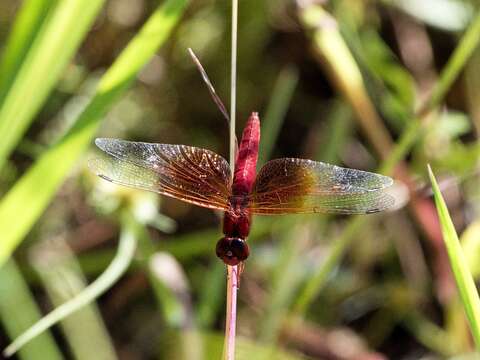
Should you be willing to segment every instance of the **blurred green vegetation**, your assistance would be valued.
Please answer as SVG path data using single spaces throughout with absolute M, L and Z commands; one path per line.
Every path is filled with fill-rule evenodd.
M 251 252 L 241 284 L 238 319 L 238 359 L 474 359 L 475 339 L 479 340 L 475 289 L 466 279 L 478 280 L 480 269 L 480 101 L 480 6 L 474 0 L 331 0 L 327 1 L 241 0 L 239 23 L 237 135 L 251 111 L 259 111 L 262 122 L 261 163 L 277 157 L 304 157 L 392 175 L 398 182 L 399 199 L 411 199 L 394 211 L 355 218 L 319 215 L 255 218 L 250 240 Z M 22 359 L 148 359 L 219 359 L 223 345 L 225 270 L 213 251 L 220 234 L 220 214 L 152 194 L 114 186 L 94 176 L 85 165 L 94 154 L 93 138 L 103 136 L 151 142 L 186 144 L 211 149 L 228 158 L 228 127 L 212 100 L 186 50 L 190 47 L 196 52 L 224 102 L 229 98 L 230 5 L 228 1 L 146 0 L 12 0 L 0 2 L 0 294 L 0 345 L 2 349 L 45 314 L 76 296 L 91 303 L 24 346 L 16 356 Z M 435 209 L 426 164 L 430 163 L 449 212 L 439 202 L 440 219 Z

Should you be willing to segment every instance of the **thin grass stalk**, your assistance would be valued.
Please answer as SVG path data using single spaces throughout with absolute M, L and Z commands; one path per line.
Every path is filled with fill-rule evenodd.
M 234 174 L 236 155 L 236 137 L 235 133 L 236 113 L 236 87 L 237 65 L 237 44 L 238 22 L 238 0 L 232 0 L 231 57 L 231 93 L 230 116 L 230 133 L 229 140 L 230 150 L 229 157 L 232 176 Z M 224 354 L 223 358 L 227 360 L 235 360 L 235 354 L 236 318 L 238 282 L 238 266 L 227 266 L 227 293 L 226 316 L 225 341 L 224 346 Z
M 422 345 L 446 357 L 449 356 L 460 353 L 457 344 L 454 343 L 449 335 L 446 331 L 426 317 L 422 313 L 415 311 L 407 313 L 402 323 L 415 337 Z
M 270 289 L 268 296 L 265 300 L 266 307 L 259 321 L 258 341 L 263 344 L 274 346 L 279 339 L 285 317 L 291 304 L 296 296 L 294 289 L 297 289 L 300 284 L 302 277 L 297 269 L 303 265 L 302 253 L 304 253 L 305 247 L 312 239 L 312 235 L 316 232 L 310 225 L 311 218 L 307 217 L 294 218 L 282 220 L 289 224 L 287 230 L 283 229 L 277 232 L 280 241 L 278 253 L 278 260 L 271 272 Z M 256 360 L 264 360 L 271 359 L 271 357 L 263 357 Z M 319 230 L 325 223 L 318 228 Z
M 234 360 L 235 358 L 236 327 L 237 293 L 238 289 L 238 279 L 239 275 L 237 266 L 227 266 L 227 299 L 226 322 L 225 336 L 224 353 L 223 358 L 226 360 Z
M 301 291 L 293 308 L 293 315 L 304 315 L 315 298 L 322 289 L 333 270 L 339 263 L 351 242 L 362 229 L 368 219 L 361 216 L 356 216 L 351 219 L 339 238 L 336 239 L 327 257 L 322 265 L 309 280 Z
M 18 336 L 34 322 L 41 318 L 41 313 L 29 288 L 29 285 L 15 260 L 11 259 L 1 266 L 0 273 L 0 317 L 3 328 L 7 335 L 12 339 Z M 19 352 L 18 357 L 23 360 L 32 360 L 41 358 L 52 360 L 60 360 L 64 359 L 60 350 L 57 346 L 53 337 L 50 332 L 45 332 L 39 336 L 26 346 Z
M 236 153 L 236 137 L 235 133 L 236 121 L 236 88 L 237 66 L 237 44 L 238 22 L 238 0 L 232 0 L 232 23 L 231 52 L 231 92 L 230 115 L 230 149 L 229 154 L 230 166 L 233 174 L 234 170 Z
M 435 85 L 430 96 L 420 108 L 417 112 L 418 116 L 422 117 L 426 115 L 436 107 L 437 107 L 444 98 L 474 52 L 477 47 L 478 49 L 480 38 L 480 10 L 478 12 L 466 31 L 462 36 L 461 40 L 446 64 L 438 81 Z
M 31 261 L 39 276 L 42 283 L 53 306 L 60 306 L 83 292 L 88 284 L 75 256 L 64 237 L 58 237 L 48 241 L 44 241 L 35 247 L 30 256 Z M 72 356 L 77 359 L 87 359 L 100 358 L 104 360 L 115 360 L 116 356 L 112 340 L 109 335 L 96 303 L 91 303 L 60 322 L 64 337 L 68 344 Z
M 139 242 L 138 252 L 140 257 L 144 259 L 143 266 L 146 271 L 159 307 L 167 325 L 175 329 L 188 329 L 193 327 L 191 309 L 191 303 L 189 294 L 187 281 L 180 266 L 170 253 L 157 250 L 153 243 L 147 228 L 144 224 L 135 219 L 134 224 L 136 233 L 138 234 Z M 163 265 L 170 260 L 175 261 L 170 270 L 171 276 L 176 276 L 177 289 L 173 289 L 170 283 L 165 280 L 162 270 Z
M 206 277 L 210 280 L 200 289 L 197 309 L 195 313 L 196 319 L 195 323 L 199 326 L 200 329 L 205 329 L 212 328 L 221 308 L 223 309 L 223 296 L 226 287 L 224 275 L 225 275 L 224 265 L 219 262 L 217 262 L 213 267 L 206 272 Z
M 17 338 L 4 350 L 3 355 L 9 357 L 16 353 L 23 346 L 43 332 L 69 315 L 75 312 L 93 301 L 101 295 L 113 285 L 125 273 L 132 261 L 137 245 L 137 235 L 135 231 L 134 223 L 129 214 L 124 214 L 122 222 L 122 229 L 117 254 L 107 269 L 92 283 L 88 286 L 78 295 L 52 311 L 41 319 Z
M 293 94 L 297 85 L 299 76 L 298 71 L 294 66 L 288 66 L 282 69 L 276 81 L 262 124 L 262 151 L 259 155 L 258 161 L 258 165 L 261 166 L 269 159 L 274 149 L 274 146 L 293 96 Z

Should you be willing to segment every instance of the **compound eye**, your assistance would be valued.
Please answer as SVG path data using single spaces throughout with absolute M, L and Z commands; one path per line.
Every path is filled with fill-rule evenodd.
M 216 254 L 218 258 L 224 259 L 228 254 L 230 246 L 230 240 L 224 237 L 225 238 L 221 238 L 217 243 L 216 248 Z
M 232 238 L 230 246 L 231 250 L 235 256 L 238 260 L 243 261 L 247 259 L 249 255 L 249 247 L 245 240 L 244 240 L 240 238 Z
M 237 265 L 248 257 L 249 253 L 249 247 L 243 239 L 239 238 L 228 238 L 224 237 L 219 240 L 216 247 L 216 254 L 225 264 L 230 265 Z
M 240 261 L 236 256 L 232 250 L 231 245 L 231 238 L 228 238 L 224 237 L 219 240 L 216 247 L 216 254 L 225 264 L 233 266 L 238 264 Z

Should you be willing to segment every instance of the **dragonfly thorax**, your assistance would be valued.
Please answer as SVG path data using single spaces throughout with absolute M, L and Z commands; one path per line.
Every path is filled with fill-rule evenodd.
M 251 222 L 251 217 L 247 207 L 248 201 L 247 197 L 243 196 L 232 196 L 229 200 L 229 210 L 225 213 L 224 220 L 223 233 L 228 237 L 238 237 L 244 239 L 246 239 L 249 233 Z
M 228 204 L 229 211 L 228 211 L 232 216 L 239 217 L 247 214 L 248 201 L 248 197 L 244 195 L 234 195 L 229 197 Z

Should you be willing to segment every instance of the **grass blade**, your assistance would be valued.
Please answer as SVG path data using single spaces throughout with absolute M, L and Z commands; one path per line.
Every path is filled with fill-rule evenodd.
M 150 60 L 157 50 L 166 40 L 186 7 L 188 0 L 168 0 L 153 13 L 138 35 L 134 37 L 127 47 L 103 77 L 92 100 L 85 110 L 81 113 L 75 124 L 62 139 L 42 155 L 38 160 L 5 196 L 0 204 L 0 231 L 2 238 L 0 245 L 0 266 L 8 258 L 43 212 L 72 167 L 76 164 L 80 156 L 89 146 L 104 115 L 129 86 L 142 67 Z M 16 214 L 23 213 L 20 220 Z M 43 191 L 37 191 L 40 185 Z M 23 204 L 30 204 L 26 209 Z
M 148 230 L 144 224 L 140 223 L 137 218 L 133 223 L 139 239 L 139 247 L 138 252 L 140 256 L 145 261 L 142 261 L 143 267 L 148 276 L 152 288 L 158 304 L 164 318 L 168 326 L 175 328 L 188 328 L 192 325 L 190 321 L 192 317 L 190 313 L 191 307 L 190 291 L 188 282 L 181 266 L 173 256 L 167 252 L 157 251 L 150 237 Z M 168 272 L 168 276 L 164 275 Z
M 363 77 L 350 50 L 344 40 L 333 17 L 319 5 L 314 3 L 300 9 L 300 17 L 305 27 L 313 30 L 312 39 L 316 55 L 320 58 L 325 60 L 325 64 L 328 68 L 328 73 L 337 89 L 349 102 L 355 113 L 360 126 L 377 153 L 383 159 L 387 158 L 392 147 L 392 141 L 387 129 L 369 97 Z
M 435 202 L 441 225 L 441 229 L 453 272 L 460 295 L 470 326 L 474 340 L 478 349 L 480 349 L 480 299 L 471 273 L 468 267 L 468 263 L 464 254 L 447 207 L 441 193 L 431 168 L 428 166 L 429 175 L 434 195 Z
M 322 289 L 331 273 L 341 260 L 351 242 L 366 223 L 368 218 L 357 216 L 351 219 L 342 234 L 335 240 L 329 253 L 324 262 L 321 266 L 307 282 L 300 292 L 293 307 L 293 314 L 298 315 L 304 315 L 313 301 Z
M 0 144 L 0 169 L 29 126 L 37 112 L 58 80 L 63 70 L 77 49 L 103 4 L 105 0 L 92 0 L 87 3 L 82 0 L 60 1 L 46 19 L 30 48 L 13 82 L 0 107 L 0 136 L 3 140 Z
M 480 39 L 480 10 L 461 39 L 453 54 L 448 61 L 442 72 L 440 79 L 435 85 L 430 96 L 417 113 L 421 117 L 437 106 L 442 101 L 464 67 L 466 63 L 478 46 Z
M 40 311 L 36 305 L 30 292 L 28 286 L 23 277 L 15 262 L 12 260 L 6 263 L 0 270 L 0 316 L 4 327 L 10 338 L 15 338 L 20 334 L 34 322 L 40 319 L 41 315 Z M 39 336 L 21 350 L 19 355 L 23 359 L 36 359 L 41 358 L 55 360 L 64 358 L 58 349 L 51 334 L 46 332 Z
M 294 93 L 298 80 L 299 75 L 297 69 L 293 67 L 287 67 L 280 72 L 274 87 L 271 99 L 268 106 L 262 125 L 262 149 L 259 153 L 258 165 L 261 166 L 270 158 L 284 119 Z
M 17 73 L 30 46 L 38 32 L 50 9 L 56 4 L 57 0 L 28 0 L 24 2 L 17 16 L 4 49 L 2 59 L 0 63 L 0 103 L 2 103 L 5 94 L 10 87 Z
M 278 260 L 271 274 L 272 279 L 268 297 L 265 302 L 267 304 L 259 324 L 259 329 L 258 338 L 261 343 L 270 345 L 276 343 L 280 335 L 283 321 L 290 305 L 296 295 L 295 291 L 301 278 L 298 268 L 302 263 L 302 250 L 304 250 L 305 244 L 308 240 L 310 231 L 308 223 L 305 219 L 295 220 L 285 220 L 290 223 L 289 230 L 281 233 L 281 242 L 278 256 Z
M 206 272 L 205 278 L 210 279 L 200 288 L 199 295 L 199 299 L 195 313 L 196 315 L 196 322 L 200 328 L 207 329 L 213 326 L 223 304 L 223 294 L 225 290 L 225 266 L 220 262 L 216 261 L 216 263 L 209 269 Z
M 137 236 L 135 233 L 135 228 L 131 219 L 127 214 L 124 218 L 122 232 L 120 238 L 118 250 L 116 255 L 109 267 L 91 284 L 75 297 L 58 307 L 40 320 L 12 342 L 4 351 L 4 356 L 11 356 L 24 345 L 50 327 L 64 318 L 80 309 L 94 300 L 108 289 L 123 275 L 132 261 L 137 244 Z
M 469 265 L 470 270 L 474 279 L 478 279 L 480 275 L 480 265 L 478 261 L 478 255 L 480 252 L 480 220 L 476 220 L 468 226 L 462 234 L 460 239 L 466 257 Z
M 81 294 L 87 286 L 85 277 L 82 273 L 76 258 L 63 237 L 59 237 L 53 240 L 44 242 L 36 246 L 32 256 L 34 266 L 44 286 L 53 305 L 60 306 L 64 303 Z M 116 359 L 114 348 L 96 303 L 91 303 L 60 322 L 63 332 L 72 353 L 76 359 L 87 359 L 100 358 L 105 360 Z
M 234 174 L 235 166 L 237 142 L 235 131 L 236 129 L 236 111 L 237 57 L 238 20 L 238 0 L 232 0 L 231 25 L 231 89 L 230 117 L 229 132 L 229 162 L 232 174 Z M 236 323 L 237 311 L 237 302 L 238 280 L 239 274 L 237 265 L 227 265 L 227 281 L 226 312 L 225 337 L 224 352 L 222 358 L 226 360 L 235 360 Z

